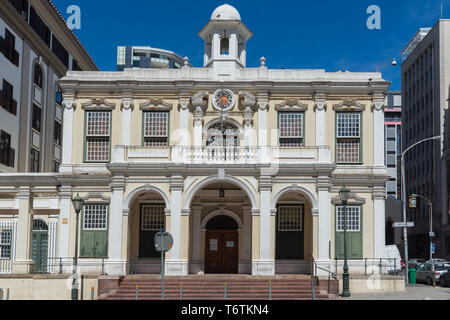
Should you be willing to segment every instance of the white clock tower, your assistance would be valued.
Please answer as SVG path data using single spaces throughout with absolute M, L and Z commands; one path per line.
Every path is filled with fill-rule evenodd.
M 240 14 L 235 8 L 227 4 L 225 4 L 215 9 L 208 24 L 200 31 L 199 36 L 205 41 L 204 63 L 204 67 L 213 68 L 216 76 L 230 77 L 236 74 L 236 69 L 246 67 L 246 43 L 253 35 L 247 27 L 242 23 Z

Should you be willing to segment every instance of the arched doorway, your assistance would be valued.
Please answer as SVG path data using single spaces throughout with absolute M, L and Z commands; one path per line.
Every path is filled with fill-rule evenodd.
M 205 273 L 210 274 L 231 274 L 238 273 L 239 247 L 238 223 L 232 218 L 224 215 L 213 217 L 206 225 L 205 254 Z
M 255 193 L 248 185 L 238 178 L 226 175 L 223 180 L 215 176 L 204 179 L 195 185 L 187 191 L 184 210 L 191 211 L 190 217 L 191 223 L 190 228 L 192 236 L 190 242 L 190 273 L 194 274 L 215 273 L 223 273 L 252 274 L 252 252 L 253 234 L 252 230 L 253 222 L 253 215 L 252 210 L 257 208 L 257 203 Z M 221 265 L 215 269 L 207 268 L 210 253 L 207 249 L 218 255 L 223 259 L 220 252 L 222 248 L 226 249 L 226 254 L 238 255 L 232 262 L 233 267 Z M 226 216 L 229 218 L 215 218 L 219 216 Z M 228 232 L 227 236 L 221 235 Z M 210 233 L 216 233 L 215 237 Z M 213 250 L 208 249 L 211 245 Z M 209 239 L 213 239 L 212 243 Z
M 44 221 L 40 220 L 33 220 L 32 241 L 32 257 L 34 264 L 34 273 L 47 273 L 48 248 L 48 225 Z

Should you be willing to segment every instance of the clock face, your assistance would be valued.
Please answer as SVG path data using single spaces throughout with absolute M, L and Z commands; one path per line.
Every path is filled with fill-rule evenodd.
M 214 93 L 213 98 L 213 104 L 216 109 L 220 111 L 227 111 L 231 110 L 234 106 L 235 101 L 235 97 L 232 91 L 227 89 L 219 89 Z

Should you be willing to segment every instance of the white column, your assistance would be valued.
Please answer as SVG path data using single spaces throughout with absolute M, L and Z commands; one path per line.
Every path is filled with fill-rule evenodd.
M 56 261 L 57 260 L 53 260 L 56 258 L 57 230 L 58 222 L 58 215 L 50 215 L 49 218 L 49 223 L 48 228 L 49 226 L 48 243 L 48 256 L 49 260 L 48 267 L 48 272 L 53 273 L 55 272 Z
M 170 252 L 169 258 L 166 262 L 166 274 L 174 276 L 183 276 L 188 274 L 188 265 L 187 261 L 182 261 L 181 256 L 181 249 L 182 245 L 181 242 L 182 237 L 181 233 L 182 229 L 182 203 L 183 181 L 183 176 L 172 176 L 170 189 L 171 191 L 171 206 L 170 227 L 169 231 L 173 238 L 174 242 L 173 247 Z
M 194 112 L 194 146 L 197 147 L 202 147 L 203 145 L 203 118 L 204 112 L 202 107 L 201 106 L 197 106 Z
M 326 136 L 326 123 L 325 119 L 326 109 L 326 100 L 322 98 L 317 98 L 315 99 L 316 107 L 316 146 L 325 146 L 326 144 L 325 138 Z
M 71 186 L 64 185 L 60 187 L 60 212 L 58 224 L 57 237 L 57 253 L 56 258 L 64 258 L 64 264 L 67 268 L 63 269 L 63 272 L 67 272 L 70 270 L 72 261 L 71 257 L 75 254 L 69 252 L 70 244 L 70 219 L 72 207 L 71 198 L 72 200 L 72 190 Z M 70 267 L 65 265 L 70 263 Z M 59 269 L 56 270 L 59 272 Z
M 130 146 L 131 144 L 131 130 L 132 123 L 131 125 L 132 115 L 132 99 L 130 98 L 123 98 L 122 101 L 122 145 L 125 146 Z
M 373 205 L 374 209 L 373 215 L 374 237 L 374 258 L 385 258 L 385 223 L 386 219 L 385 214 L 385 192 L 384 188 L 374 188 L 373 201 L 374 201 Z
M 203 272 L 202 268 L 200 247 L 201 249 L 201 207 L 192 207 L 193 229 L 193 237 L 192 260 L 192 268 L 191 273 L 198 274 Z
M 186 147 L 190 145 L 189 132 L 188 124 L 189 120 L 189 109 L 190 99 L 188 98 L 180 98 L 180 130 L 179 134 L 180 138 L 180 146 Z
M 376 99 L 374 102 L 374 107 L 373 111 L 374 115 L 374 130 L 373 134 L 374 138 L 373 148 L 374 158 L 374 167 L 385 167 L 385 157 L 384 159 L 385 151 L 385 139 L 384 116 L 384 110 L 383 108 L 384 104 L 384 100 L 380 99 Z
M 72 166 L 73 158 L 72 160 L 73 146 L 73 140 L 74 118 L 74 96 L 64 96 L 64 100 L 63 103 L 64 107 L 63 120 L 63 130 L 62 153 L 62 162 L 60 166 L 60 172 L 72 172 Z
M 106 266 L 107 275 L 126 275 L 126 262 L 123 258 L 122 252 L 123 236 L 123 212 L 122 208 L 123 204 L 123 198 L 124 190 L 123 177 L 119 178 L 113 178 L 113 183 L 111 184 L 112 194 L 110 208 L 109 227 L 108 250 L 108 260 Z
M 275 274 L 275 260 L 274 253 L 272 249 L 272 243 L 275 239 L 272 239 L 271 208 L 271 200 L 272 182 L 270 177 L 261 177 L 260 180 L 260 259 L 258 265 L 258 275 L 270 276 Z
M 321 261 L 326 260 L 330 260 L 330 255 L 331 229 L 331 201 L 330 186 L 326 185 L 327 186 L 319 186 L 318 189 L 318 252 L 318 256 L 317 260 Z
M 33 262 L 31 253 L 32 227 L 32 216 L 30 212 L 30 187 L 20 187 L 17 197 L 19 204 L 19 212 L 17 224 L 17 242 L 15 246 L 16 253 L 15 260 L 13 263 L 13 274 L 30 274 L 32 271 Z
M 268 141 L 268 128 L 267 124 L 268 104 L 269 100 L 266 98 L 261 98 L 263 99 L 258 99 L 257 104 L 259 109 L 258 110 L 258 147 L 260 148 L 261 156 L 261 162 L 266 163 L 270 162 L 270 160 L 267 141 Z
M 244 207 L 243 214 L 243 219 L 244 227 L 243 225 L 244 235 L 244 242 L 243 244 L 244 248 L 244 252 L 243 259 L 246 264 L 248 263 L 248 269 L 243 273 L 250 273 L 251 271 L 251 254 L 252 246 L 251 248 L 252 232 L 252 218 L 251 207 Z

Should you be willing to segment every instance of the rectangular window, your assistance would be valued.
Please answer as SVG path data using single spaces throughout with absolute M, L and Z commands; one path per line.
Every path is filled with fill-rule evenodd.
M 109 204 L 86 204 L 83 209 L 81 234 L 80 241 L 80 256 L 83 258 L 106 258 L 108 254 L 108 220 Z
M 290 112 L 285 112 L 283 113 L 279 113 L 279 143 L 281 147 L 299 147 L 303 146 L 303 131 L 304 113 Z
M 33 148 L 31 148 L 30 171 L 36 173 L 40 171 L 39 166 L 40 168 L 40 152 L 37 150 Z
M 37 131 L 40 132 L 41 130 L 41 108 L 35 104 L 33 104 L 32 123 L 32 128 Z
M 0 105 L 9 112 L 14 115 L 18 114 L 17 113 L 17 103 L 13 98 L 13 92 L 14 88 L 8 81 L 4 80 L 3 79 L 3 84 L 2 91 L 0 91 Z
M 26 0 L 9 0 L 9 1 L 16 9 L 22 17 L 26 20 L 28 19 L 28 1 Z
M 56 172 L 55 173 L 59 172 L 60 162 L 56 160 L 52 160 L 52 172 Z
M 9 167 L 14 167 L 15 150 L 11 148 L 11 135 L 3 131 L 0 131 L 0 163 L 1 163 Z
M 30 16 L 29 23 L 30 25 L 35 31 L 41 39 L 45 42 L 48 47 L 50 47 L 51 33 L 50 29 L 47 26 L 44 22 L 39 16 L 33 6 L 30 6 Z
M 86 113 L 86 143 L 85 158 L 87 162 L 109 162 L 110 156 L 111 113 L 110 111 L 95 111 Z
M 58 121 L 54 121 L 54 139 L 53 137 L 54 144 L 55 144 L 59 146 L 61 145 L 62 137 L 62 126 Z
M 144 112 L 144 124 L 143 128 L 144 132 L 144 146 L 168 146 L 168 120 L 169 112 Z
M 303 220 L 303 206 L 286 206 L 282 205 L 284 206 L 279 206 L 278 213 L 279 217 L 278 218 L 278 231 L 286 232 L 301 231 L 303 230 L 302 222 Z
M 69 66 L 69 55 L 67 51 L 63 46 L 57 39 L 53 34 L 52 39 L 52 50 L 53 52 L 66 67 L 67 69 Z
M 346 206 L 347 226 L 347 232 L 360 232 L 360 227 L 361 229 L 360 223 L 361 215 L 360 217 L 361 210 L 361 206 Z M 342 205 L 337 207 L 336 230 L 338 232 L 344 232 L 344 210 Z
M 108 220 L 108 205 L 91 204 L 89 205 L 85 205 L 84 208 L 83 226 L 83 230 L 95 231 L 95 230 L 99 231 L 103 231 L 107 230 Z
M 19 66 L 19 54 L 15 49 L 15 37 L 6 27 L 5 30 L 5 38 L 0 37 L 0 52 L 3 53 L 6 58 L 12 63 L 17 66 Z
M 9 260 L 11 259 L 11 252 L 12 234 L 12 230 L 0 230 L 0 259 Z
M 165 222 L 165 205 L 142 205 L 141 224 L 141 231 L 159 231 L 164 228 Z
M 336 162 L 345 164 L 356 163 L 361 163 L 361 113 L 347 113 L 337 113 L 336 134 L 337 138 L 336 147 Z

